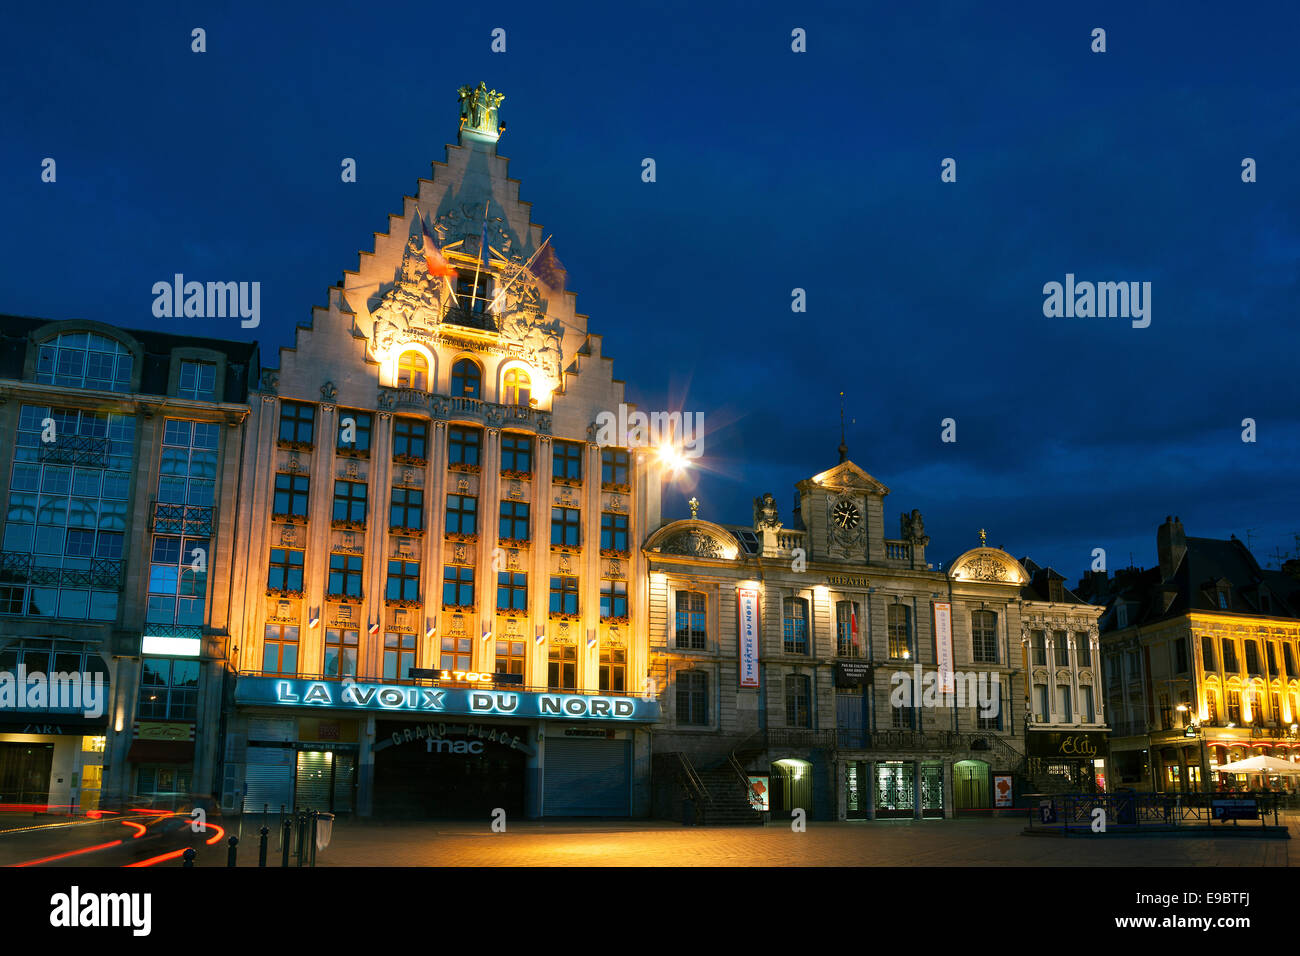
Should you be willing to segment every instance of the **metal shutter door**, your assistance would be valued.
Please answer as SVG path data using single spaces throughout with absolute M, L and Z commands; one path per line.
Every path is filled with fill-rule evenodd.
M 281 748 L 249 747 L 247 753 L 244 806 L 245 812 L 260 812 L 267 804 L 272 812 L 278 812 L 281 805 L 292 808 L 295 751 Z
M 296 783 L 296 803 L 301 809 L 329 811 L 332 779 L 332 755 L 324 752 L 304 752 L 298 752 Z
M 544 798 L 543 811 L 545 816 L 628 816 L 630 779 L 629 741 L 549 738 L 545 742 L 544 767 Z

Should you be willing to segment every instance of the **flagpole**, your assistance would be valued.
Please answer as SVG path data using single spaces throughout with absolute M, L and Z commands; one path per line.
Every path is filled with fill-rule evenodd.
M 458 306 L 458 299 L 451 285 L 447 276 L 443 275 L 441 277 L 454 304 Z M 421 227 L 422 241 L 427 234 L 424 223 L 422 211 L 417 202 L 416 207 Z
M 490 312 L 495 308 L 497 303 L 506 293 L 513 284 L 529 267 L 541 253 L 550 240 L 551 236 L 549 235 L 522 267 L 515 267 L 518 269 L 504 285 L 495 297 L 488 310 Z
M 472 305 L 477 296 L 477 283 L 479 276 L 480 268 L 484 258 L 485 249 L 481 248 L 476 263 L 476 269 L 474 281 L 471 291 L 471 300 L 470 311 L 473 311 Z M 485 202 L 483 229 L 480 236 L 480 246 L 486 246 L 486 231 L 487 219 L 490 203 L 490 199 Z

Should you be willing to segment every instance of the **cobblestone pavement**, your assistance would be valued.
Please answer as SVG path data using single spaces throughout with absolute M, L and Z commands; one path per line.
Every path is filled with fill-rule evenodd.
M 343 820 L 336 824 L 331 845 L 317 856 L 317 866 L 789 866 L 977 866 L 1000 865 L 1055 866 L 1290 866 L 1290 840 L 1226 837 L 1133 836 L 1052 838 L 1023 836 L 1024 819 L 810 823 L 805 833 L 793 833 L 788 826 L 693 828 L 657 821 L 575 823 L 526 821 L 508 824 L 507 833 L 492 833 L 488 825 L 459 822 L 393 823 Z M 239 865 L 257 865 L 257 824 L 246 822 Z M 274 827 L 269 842 L 273 866 L 278 860 Z M 1300 837 L 1299 819 L 1290 820 L 1293 840 Z

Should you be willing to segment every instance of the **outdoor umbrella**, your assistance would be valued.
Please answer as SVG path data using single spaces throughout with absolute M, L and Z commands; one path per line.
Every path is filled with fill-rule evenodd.
M 1255 773 L 1300 775 L 1300 763 L 1282 760 L 1267 756 L 1256 756 L 1222 765 L 1215 768 L 1222 773 L 1245 774 Z

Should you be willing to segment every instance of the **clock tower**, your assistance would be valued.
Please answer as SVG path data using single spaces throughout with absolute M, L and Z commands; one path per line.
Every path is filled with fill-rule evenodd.
M 807 534 L 809 558 L 816 561 L 837 560 L 860 564 L 884 562 L 883 500 L 890 490 L 851 461 L 845 460 L 831 469 L 797 484 L 799 514 Z

